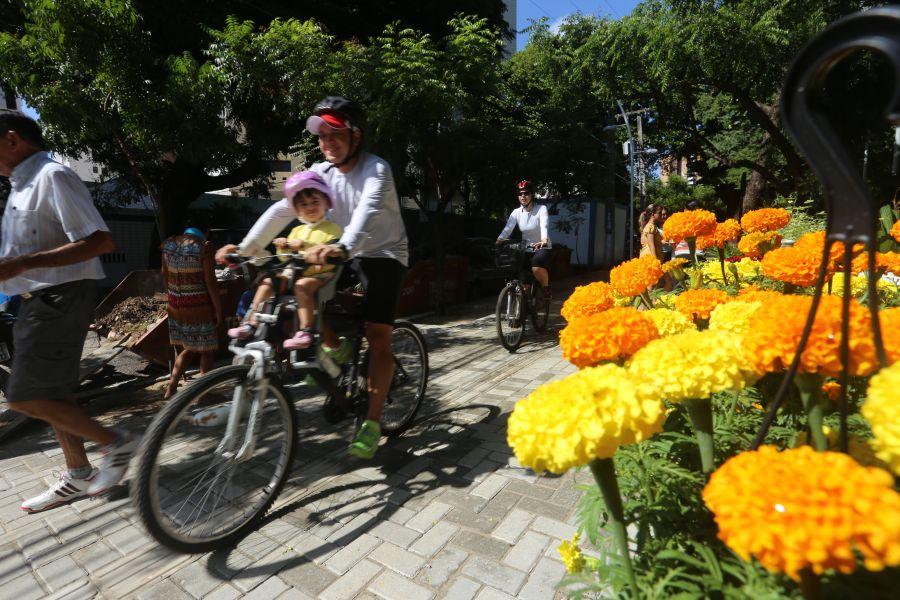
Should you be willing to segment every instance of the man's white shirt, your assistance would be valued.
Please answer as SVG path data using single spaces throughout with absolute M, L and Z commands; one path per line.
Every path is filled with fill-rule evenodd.
M 0 260 L 7 258 L 53 249 L 88 237 L 96 232 L 109 230 L 96 208 L 85 185 L 72 170 L 51 159 L 47 152 L 37 152 L 16 166 L 10 177 L 11 189 L 0 227 Z M 0 283 L 0 291 L 11 296 L 83 279 L 103 279 L 105 275 L 99 257 L 60 267 L 33 269 Z

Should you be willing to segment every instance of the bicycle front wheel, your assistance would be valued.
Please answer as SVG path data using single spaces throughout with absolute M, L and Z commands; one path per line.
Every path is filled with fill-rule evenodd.
M 537 283 L 531 285 L 531 304 L 532 308 L 531 315 L 532 324 L 537 332 L 541 332 L 545 331 L 548 321 L 550 304 L 549 299 L 545 298 Z
M 220 368 L 205 375 L 173 397 L 152 422 L 145 434 L 138 454 L 140 458 L 133 493 L 134 504 L 148 532 L 163 545 L 179 552 L 200 553 L 226 546 L 247 533 L 267 511 L 284 485 L 296 448 L 296 424 L 294 410 L 287 393 L 275 380 L 259 382 L 249 379 L 249 366 L 237 365 Z
M 507 284 L 498 297 L 495 314 L 496 324 L 498 336 L 503 347 L 510 352 L 515 352 L 522 342 L 524 332 L 526 311 L 523 295 L 520 288 L 512 284 Z

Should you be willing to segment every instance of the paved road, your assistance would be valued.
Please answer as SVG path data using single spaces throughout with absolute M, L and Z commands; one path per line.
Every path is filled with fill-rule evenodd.
M 377 598 L 411 600 L 446 597 L 456 599 L 553 598 L 564 571 L 555 547 L 574 532 L 572 517 L 578 496 L 574 476 L 539 476 L 519 466 L 506 443 L 506 421 L 515 401 L 542 383 L 568 374 L 574 369 L 562 359 L 556 341 L 559 322 L 557 301 L 549 332 L 537 338 L 531 333 L 517 354 L 506 353 L 496 341 L 493 317 L 459 318 L 451 325 L 422 324 L 429 343 L 432 369 L 427 404 L 416 428 L 381 448 L 373 462 L 345 458 L 344 449 L 351 432 L 347 426 L 336 430 L 318 416 L 321 399 L 311 398 L 303 386 L 295 388 L 302 424 L 300 451 L 287 486 L 263 525 L 233 548 L 204 555 L 177 555 L 159 547 L 142 532 L 124 489 L 104 499 L 84 500 L 38 515 L 27 515 L 18 508 L 22 498 L 40 490 L 63 465 L 60 453 L 47 430 L 31 430 L 27 436 L 0 449 L 0 584 L 4 598 L 117 598 L 164 599 L 197 598 Z M 139 428 L 152 417 L 152 409 L 128 411 L 125 425 Z

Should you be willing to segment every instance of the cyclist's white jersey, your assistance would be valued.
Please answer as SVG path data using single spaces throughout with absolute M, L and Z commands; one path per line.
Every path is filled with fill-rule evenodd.
M 534 203 L 530 211 L 526 211 L 521 205 L 511 212 L 505 226 L 500 234 L 499 239 L 507 240 L 517 224 L 521 232 L 523 241 L 529 244 L 536 244 L 545 239 L 549 241 L 549 218 L 547 206 Z M 548 244 L 548 248 L 552 246 Z

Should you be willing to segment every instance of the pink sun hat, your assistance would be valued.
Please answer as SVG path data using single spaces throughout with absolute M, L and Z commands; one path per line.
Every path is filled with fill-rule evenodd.
M 333 192 L 324 180 L 318 174 L 311 171 L 303 171 L 291 174 L 285 182 L 285 197 L 292 201 L 296 194 L 304 189 L 313 189 L 322 192 L 327 198 L 329 208 L 333 208 L 334 202 Z

